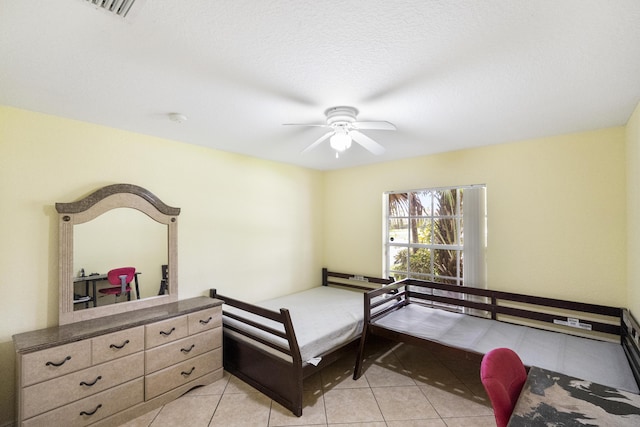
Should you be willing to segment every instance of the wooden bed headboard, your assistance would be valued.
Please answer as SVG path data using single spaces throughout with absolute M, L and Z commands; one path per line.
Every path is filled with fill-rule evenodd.
M 326 268 L 322 268 L 322 285 L 327 286 L 332 285 L 345 287 L 364 290 L 370 290 L 378 287 L 381 285 L 388 285 L 395 282 L 393 278 L 385 279 L 368 276 L 347 274 L 345 273 L 331 272 Z M 378 285 L 376 286 L 371 286 L 371 284 Z

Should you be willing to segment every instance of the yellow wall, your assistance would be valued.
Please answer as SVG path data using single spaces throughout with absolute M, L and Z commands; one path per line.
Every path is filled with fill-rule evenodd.
M 2 294 L 0 301 L 0 426 L 14 417 L 14 360 L 12 335 L 57 324 L 58 310 L 57 216 L 53 203 L 73 201 L 102 186 L 114 183 L 132 183 L 146 188 L 169 205 L 181 208 L 178 236 L 180 298 L 205 295 L 212 286 L 241 298 L 259 299 L 320 283 L 322 245 L 322 176 L 319 172 L 94 125 L 0 106 L 0 279 Z M 131 159 L 127 165 L 114 167 L 124 158 Z
M 639 104 L 628 123 L 626 129 L 627 154 L 626 159 L 627 172 L 628 226 L 628 239 L 629 243 L 628 248 L 628 307 L 638 320 L 640 317 L 640 199 L 640 148 L 640 104 Z
M 383 191 L 472 184 L 487 184 L 488 228 L 487 276 L 489 288 L 610 305 L 627 306 L 626 274 L 626 227 L 625 128 L 614 128 L 592 132 L 472 149 L 326 173 L 324 263 L 335 269 L 349 269 L 370 274 L 380 274 L 382 262 L 382 196 Z

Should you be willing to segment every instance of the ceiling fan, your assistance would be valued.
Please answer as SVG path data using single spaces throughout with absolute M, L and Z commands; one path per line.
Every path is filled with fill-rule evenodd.
M 354 141 L 375 155 L 379 155 L 386 151 L 384 147 L 360 131 L 361 130 L 396 130 L 395 124 L 385 121 L 356 121 L 358 112 L 357 108 L 346 106 L 329 107 L 325 112 L 326 118 L 326 123 L 322 124 L 310 123 L 312 124 L 303 124 L 289 123 L 284 125 L 307 126 L 326 127 L 332 129 L 303 150 L 303 152 L 311 150 L 327 139 L 329 139 L 330 146 L 336 151 L 336 157 L 342 152 L 350 148 L 352 141 Z

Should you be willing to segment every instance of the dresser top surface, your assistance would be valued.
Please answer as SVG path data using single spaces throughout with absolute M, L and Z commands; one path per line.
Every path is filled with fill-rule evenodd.
M 147 308 L 80 322 L 37 330 L 14 335 L 13 340 L 16 353 L 27 353 L 102 335 L 175 317 L 222 305 L 223 301 L 214 298 L 204 297 L 196 297 L 158 306 Z

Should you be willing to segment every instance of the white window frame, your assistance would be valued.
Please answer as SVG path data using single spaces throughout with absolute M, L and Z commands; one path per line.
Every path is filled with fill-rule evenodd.
M 443 187 L 401 191 L 391 191 L 383 193 L 383 277 L 392 277 L 396 274 L 402 274 L 411 275 L 410 264 L 407 260 L 407 271 L 390 270 L 392 266 L 391 253 L 392 248 L 425 248 L 431 250 L 454 250 L 458 254 L 457 261 L 459 267 L 460 257 L 464 260 L 461 271 L 457 268 L 456 277 L 440 276 L 449 283 L 460 285 L 486 288 L 486 274 L 485 257 L 487 237 L 486 226 L 486 185 L 469 185 L 462 186 Z M 435 244 L 431 243 L 427 244 L 411 242 L 408 235 L 406 242 L 397 243 L 390 240 L 390 232 L 389 228 L 390 218 L 394 218 L 389 216 L 389 194 L 406 194 L 416 192 L 443 191 L 448 190 L 463 190 L 463 205 L 461 213 L 461 197 L 456 197 L 456 213 L 452 216 L 434 216 L 434 211 L 425 216 L 412 217 L 410 212 L 405 216 L 395 218 L 405 218 L 409 223 L 413 219 L 451 218 L 456 220 L 459 233 L 458 243 L 453 245 Z M 419 273 L 413 273 L 413 277 L 427 280 L 436 281 L 433 275 L 425 276 Z M 435 257 L 430 257 L 432 264 Z

